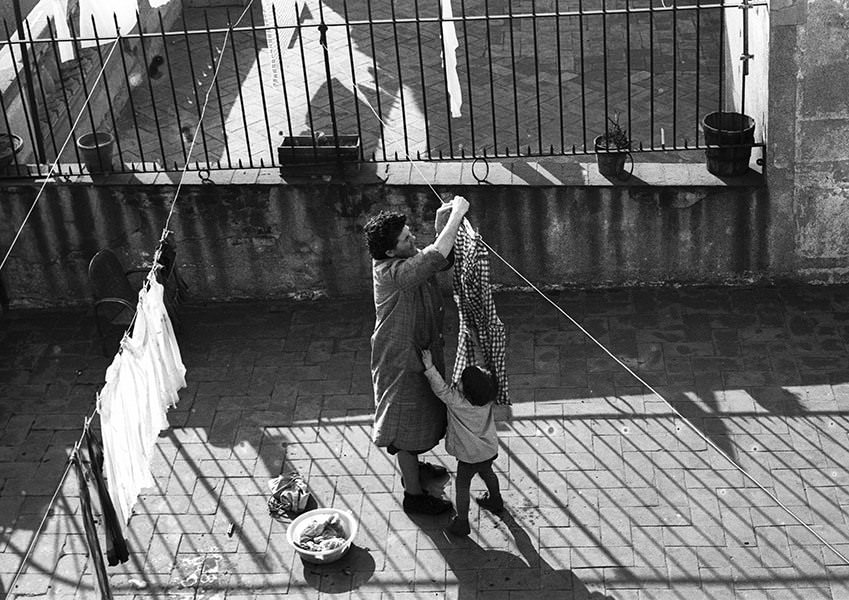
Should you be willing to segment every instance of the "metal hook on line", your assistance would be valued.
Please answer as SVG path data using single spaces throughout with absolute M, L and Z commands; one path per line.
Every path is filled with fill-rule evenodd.
M 490 168 L 487 159 L 484 157 L 476 157 L 472 163 L 471 170 L 472 175 L 478 183 L 491 183 L 487 181 L 488 174 L 489 176 Z M 475 168 L 478 162 L 483 162 L 485 167 L 485 171 L 483 177 L 479 177 L 476 172 Z

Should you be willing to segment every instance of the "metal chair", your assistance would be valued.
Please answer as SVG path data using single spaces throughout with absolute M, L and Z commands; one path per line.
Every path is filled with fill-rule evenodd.
M 150 269 L 140 268 L 124 270 L 116 255 L 110 249 L 103 249 L 94 255 L 89 264 L 89 279 L 94 300 L 94 315 L 105 356 L 107 353 L 102 324 L 104 322 L 127 329 L 132 320 L 138 301 L 138 293 L 143 282 L 143 278 L 134 286 L 129 277 L 134 274 L 146 275 Z M 188 287 L 177 271 L 176 260 L 176 250 L 166 242 L 163 241 L 159 261 L 162 267 L 156 272 L 157 281 L 164 286 L 164 304 L 176 333 L 181 329 L 178 308 L 187 295 Z

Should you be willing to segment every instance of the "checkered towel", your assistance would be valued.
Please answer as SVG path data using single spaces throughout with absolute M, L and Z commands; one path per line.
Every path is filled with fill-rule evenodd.
M 497 315 L 489 280 L 489 254 L 478 233 L 474 231 L 466 219 L 459 231 L 454 245 L 455 257 L 453 284 L 453 293 L 459 315 L 459 332 L 457 352 L 451 381 L 456 385 L 459 381 L 463 370 L 475 357 L 474 331 L 482 349 L 486 366 L 496 375 L 498 384 L 496 404 L 509 404 L 506 368 L 506 337 L 504 325 Z

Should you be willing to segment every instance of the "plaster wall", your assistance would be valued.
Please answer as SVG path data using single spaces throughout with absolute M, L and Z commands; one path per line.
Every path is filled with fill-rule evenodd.
M 724 92 L 726 110 L 740 112 L 751 116 L 755 121 L 755 140 L 759 142 L 764 141 L 768 130 L 769 98 L 769 72 L 770 64 L 769 41 L 769 12 L 766 6 L 754 6 L 748 9 L 746 16 L 743 9 L 735 7 L 725 10 L 724 26 L 726 47 L 725 52 L 724 79 L 726 86 Z M 761 156 L 756 148 L 753 154 L 753 160 Z M 745 61 L 741 58 L 745 55 L 750 57 Z

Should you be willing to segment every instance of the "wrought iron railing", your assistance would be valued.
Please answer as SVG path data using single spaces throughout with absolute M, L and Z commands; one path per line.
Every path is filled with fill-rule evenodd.
M 747 61 L 728 56 L 728 10 L 739 14 L 740 5 L 668 0 L 505 0 L 454 0 L 454 17 L 446 19 L 436 2 L 393 2 L 329 0 L 298 3 L 268 0 L 235 25 L 228 11 L 186 11 L 170 25 L 159 16 L 156 31 L 141 21 L 108 54 L 115 37 L 81 37 L 70 23 L 70 37 L 57 36 L 53 21 L 34 35 L 30 27 L 16 40 L 6 24 L 7 42 L 0 43 L 0 55 L 12 72 L 0 101 L 0 127 L 29 139 L 32 156 L 12 153 L 8 162 L 50 163 L 59 156 L 60 168 L 72 172 L 81 161 L 79 138 L 90 131 L 105 131 L 113 135 L 116 171 L 178 170 L 187 163 L 194 170 L 280 166 L 280 145 L 336 148 L 340 139 L 357 139 L 356 153 L 365 161 L 387 161 L 593 154 L 593 138 L 609 129 L 610 118 L 618 119 L 632 141 L 632 152 L 655 152 L 653 159 L 705 146 L 701 123 L 704 113 L 729 109 L 729 69 L 748 68 Z M 443 55 L 443 35 L 450 28 L 457 34 L 457 74 L 462 106 L 454 117 Z M 75 57 L 63 63 L 58 49 L 62 43 L 72 45 Z M 745 109 L 745 81 L 742 77 L 742 104 Z M 92 83 L 102 70 L 97 90 Z

